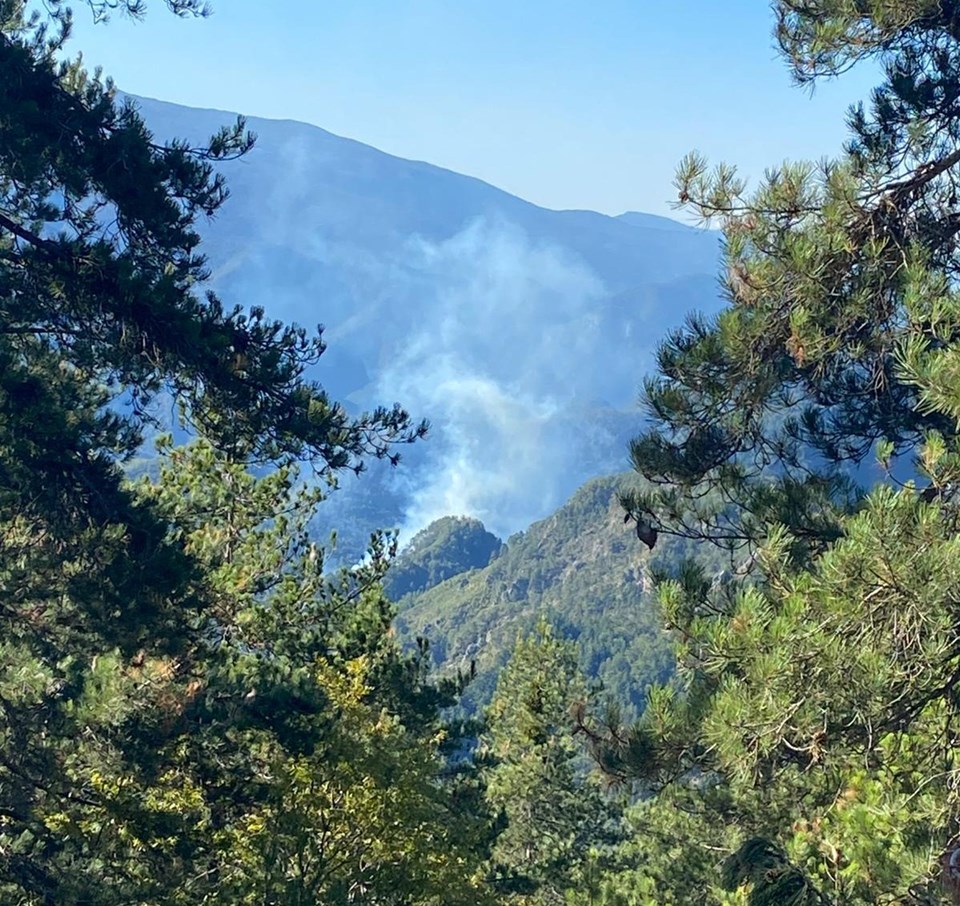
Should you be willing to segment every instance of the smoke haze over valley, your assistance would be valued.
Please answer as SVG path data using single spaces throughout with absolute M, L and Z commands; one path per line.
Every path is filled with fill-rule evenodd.
M 503 538 L 551 512 L 588 477 L 619 471 L 626 463 L 626 443 L 641 421 L 634 401 L 658 340 L 690 311 L 716 309 L 718 236 L 659 217 L 631 212 L 616 218 L 586 211 L 552 211 L 532 205 L 480 181 L 426 164 L 399 159 L 309 125 L 252 118 L 247 124 L 259 136 L 256 148 L 243 159 L 222 166 L 234 195 L 203 235 L 214 288 L 228 304 L 263 305 L 270 316 L 311 326 L 322 322 L 329 347 L 315 374 L 334 397 L 357 409 L 396 402 L 432 423 L 428 440 L 407 450 L 399 470 L 377 466 L 360 484 L 348 479 L 329 505 L 332 514 L 364 514 L 358 537 L 377 527 L 402 526 L 405 537 L 443 514 L 473 515 Z M 137 98 L 148 125 L 160 140 L 179 136 L 199 142 L 234 117 Z

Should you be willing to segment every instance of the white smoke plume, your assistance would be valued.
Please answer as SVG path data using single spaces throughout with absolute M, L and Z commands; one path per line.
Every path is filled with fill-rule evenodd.
M 531 241 L 522 230 L 510 224 L 479 219 L 446 241 L 411 240 L 405 249 L 409 269 L 428 275 L 432 298 L 428 316 L 395 346 L 378 377 L 376 395 L 383 399 L 398 399 L 415 414 L 428 416 L 434 427 L 421 467 L 403 480 L 410 497 L 403 534 L 407 536 L 442 515 L 461 514 L 478 516 L 492 530 L 505 536 L 550 512 L 591 469 L 590 449 L 600 425 L 576 423 L 578 416 L 588 417 L 582 403 L 596 404 L 611 388 L 610 375 L 597 368 L 597 346 L 605 341 L 599 312 L 607 292 L 601 280 L 573 256 L 557 247 Z M 620 401 L 630 398 L 636 381 L 621 374 Z M 613 455 L 625 464 L 623 447 Z

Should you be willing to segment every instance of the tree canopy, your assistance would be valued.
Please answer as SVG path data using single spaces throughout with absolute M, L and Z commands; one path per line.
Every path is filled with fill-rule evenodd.
M 617 777 L 639 779 L 650 788 L 679 787 L 726 843 L 727 869 L 707 879 L 720 902 L 722 887 L 745 890 L 748 903 L 937 903 L 950 892 L 941 884 L 941 856 L 955 847 L 960 831 L 955 764 L 958 666 L 957 531 L 960 299 L 957 294 L 957 187 L 960 180 L 960 11 L 951 3 L 917 0 L 777 0 L 776 39 L 798 82 L 815 83 L 870 58 L 882 66 L 883 82 L 849 117 L 850 138 L 841 156 L 815 164 L 785 162 L 750 190 L 728 164 L 711 169 L 701 155 L 688 156 L 677 173 L 679 203 L 723 227 L 726 308 L 714 319 L 695 318 L 664 341 L 644 398 L 653 423 L 631 446 L 632 460 L 653 490 L 623 497 L 628 510 L 653 520 L 662 533 L 714 542 L 735 555 L 729 581 L 713 582 L 694 564 L 681 565 L 660 576 L 661 605 L 678 641 L 679 682 L 654 694 L 643 721 L 632 728 L 608 726 L 593 738 L 602 764 Z M 661 879 L 665 892 L 683 879 Z
M 960 5 L 944 0 L 775 0 L 775 39 L 798 84 L 815 84 L 868 60 L 881 65 L 882 84 L 849 114 L 850 141 L 834 160 L 781 164 L 750 189 L 731 167 L 688 156 L 677 173 L 679 204 L 723 228 L 726 307 L 715 319 L 695 318 L 664 340 L 644 397 L 652 421 L 630 449 L 642 482 L 620 500 L 658 546 L 650 567 L 677 654 L 677 675 L 652 686 L 641 719 L 626 727 L 616 708 L 598 709 L 579 672 L 576 647 L 541 622 L 503 668 L 481 732 L 450 717 L 466 678 L 431 676 L 427 641 L 401 646 L 383 584 L 396 541 L 377 532 L 362 563 L 332 571 L 309 529 L 330 483 L 424 434 L 399 405 L 351 416 L 310 377 L 324 349 L 322 332 L 270 320 L 262 309 L 233 309 L 208 291 L 198 229 L 229 197 L 219 166 L 252 147 L 242 120 L 201 146 L 157 142 L 108 80 L 67 56 L 72 14 L 61 1 L 0 0 L 0 889 L 0 899 L 22 905 L 363 903 L 378 906 L 544 902 L 935 906 L 960 897 L 960 786 L 956 764 L 960 702 L 960 296 L 958 290 L 960 143 Z M 501 547 L 478 524 L 450 519 L 419 538 L 395 587 L 443 604 L 461 567 L 482 567 L 458 582 L 485 611 L 455 619 L 490 636 L 504 611 L 549 587 L 563 568 L 551 559 L 599 511 L 603 524 L 570 566 L 578 613 L 593 617 L 603 564 L 635 586 L 621 604 L 641 600 L 648 571 L 623 565 L 625 528 L 615 504 L 620 482 L 590 484 L 562 519 Z M 189 444 L 160 439 L 158 473 L 133 481 L 124 470 L 150 431 L 172 427 L 159 406 L 171 399 Z M 580 739 L 615 788 L 632 783 L 636 795 L 624 814 L 586 773 Z M 144 0 L 88 0 L 92 16 L 145 15 Z M 205 15 L 202 0 L 165 0 L 175 15 Z M 609 640 L 582 631 L 581 653 L 598 658 Z M 667 663 L 658 655 L 643 674 L 661 679 Z M 649 624 L 637 609 L 620 627 Z M 717 571 L 717 547 L 731 562 Z
M 131 102 L 119 100 L 112 84 L 67 55 L 72 13 L 62 4 L 0 0 L 0 608 L 0 895 L 8 903 L 304 903 L 364 891 L 368 902 L 447 902 L 443 872 L 455 870 L 466 902 L 475 902 L 469 879 L 474 823 L 454 802 L 456 782 L 444 774 L 447 737 L 438 715 L 454 688 L 427 684 L 421 655 L 404 655 L 389 638 L 390 608 L 379 589 L 392 545 L 378 535 L 367 563 L 327 577 L 322 554 L 305 531 L 324 482 L 372 457 L 397 458 L 397 447 L 424 434 L 398 405 L 351 418 L 308 374 L 325 349 L 321 333 L 269 320 L 262 309 L 229 308 L 203 287 L 208 271 L 199 247 L 198 222 L 217 213 L 229 193 L 216 166 L 246 152 L 253 140 L 240 121 L 201 147 L 155 142 Z M 198 439 L 188 450 L 167 450 L 163 474 L 156 484 L 128 482 L 122 466 L 141 446 L 146 427 L 167 427 L 156 404 L 173 399 L 180 420 Z M 93 15 L 145 13 L 138 2 L 90 2 Z M 198 0 L 171 0 L 166 5 L 181 16 L 204 13 Z M 309 483 L 296 478 L 298 460 L 314 467 Z

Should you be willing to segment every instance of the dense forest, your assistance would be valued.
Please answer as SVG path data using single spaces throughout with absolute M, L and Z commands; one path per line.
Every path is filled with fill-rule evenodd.
M 949 0 L 777 0 L 771 5 L 777 46 L 797 83 L 810 86 L 872 60 L 881 84 L 849 114 L 849 142 L 831 161 L 782 164 L 749 191 L 734 169 L 691 155 L 678 167 L 678 205 L 723 230 L 724 310 L 665 336 L 642 396 L 648 420 L 628 451 L 636 474 L 591 482 L 558 515 L 503 543 L 470 519 L 441 520 L 398 556 L 395 534 L 376 533 L 362 562 L 334 569 L 312 527 L 339 477 L 398 457 L 427 433 L 400 405 L 354 413 L 310 377 L 326 348 L 323 336 L 213 295 L 198 229 L 228 200 L 220 164 L 245 154 L 255 142 L 242 121 L 199 144 L 155 141 L 136 110 L 69 45 L 72 15 L 61 0 L 0 0 L 0 901 L 18 906 L 426 904 L 743 904 L 747 906 L 930 906 L 960 901 L 960 780 L 955 763 L 960 705 L 960 302 L 957 293 L 960 160 L 960 7 Z M 144 0 L 86 0 L 93 15 L 146 15 Z M 202 0 L 165 0 L 150 15 L 205 15 Z M 175 399 L 178 424 L 168 424 L 158 401 Z

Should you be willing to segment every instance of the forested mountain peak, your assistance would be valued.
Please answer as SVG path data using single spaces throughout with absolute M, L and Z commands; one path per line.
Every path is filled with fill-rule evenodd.
M 479 676 L 468 689 L 468 701 L 474 706 L 489 699 L 498 669 L 506 662 L 518 632 L 530 630 L 543 615 L 566 637 L 578 640 L 586 674 L 603 682 L 610 694 L 637 710 L 642 709 L 648 685 L 669 675 L 671 662 L 668 637 L 659 626 L 656 603 L 652 593 L 651 570 L 657 563 L 673 561 L 684 548 L 668 539 L 651 555 L 624 521 L 617 495 L 635 484 L 630 475 L 624 474 L 589 480 L 556 512 L 509 538 L 499 555 L 487 565 L 463 571 L 430 588 L 401 597 L 398 627 L 404 638 L 427 637 L 436 665 L 442 670 L 468 669 L 475 660 Z
M 385 589 L 391 598 L 398 599 L 408 594 L 424 591 L 460 573 L 485 567 L 502 550 L 503 542 L 487 530 L 479 520 L 468 517 L 447 516 L 436 520 L 416 534 L 394 563 L 385 581 Z

